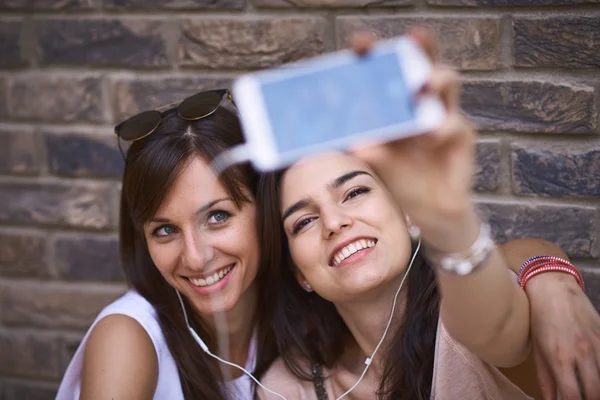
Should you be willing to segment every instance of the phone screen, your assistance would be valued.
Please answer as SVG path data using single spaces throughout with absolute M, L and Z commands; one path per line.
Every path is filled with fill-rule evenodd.
M 381 131 L 395 128 L 415 118 L 415 111 L 412 96 L 408 91 L 397 53 L 392 51 L 379 54 L 370 54 L 360 59 L 348 57 L 347 61 L 329 65 L 283 69 L 280 74 L 261 81 L 261 89 L 276 148 L 280 153 L 309 148 L 329 148 L 344 147 L 351 140 L 355 140 L 359 137 L 380 136 Z

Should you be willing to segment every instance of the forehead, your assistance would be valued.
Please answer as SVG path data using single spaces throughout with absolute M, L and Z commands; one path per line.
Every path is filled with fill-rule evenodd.
M 327 190 L 327 185 L 337 178 L 346 173 L 357 170 L 363 170 L 371 172 L 370 168 L 363 162 L 352 155 L 336 152 L 337 153 L 328 153 L 316 156 L 308 157 L 291 166 L 282 176 L 281 185 L 281 190 L 282 206 L 295 202 L 303 198 L 313 196 L 323 191 Z
M 197 156 L 193 156 L 184 166 L 166 196 L 161 205 L 157 211 L 157 215 L 167 214 L 174 210 L 190 207 L 198 207 L 208 202 L 217 197 L 223 197 L 227 196 L 225 189 L 216 176 L 206 161 Z

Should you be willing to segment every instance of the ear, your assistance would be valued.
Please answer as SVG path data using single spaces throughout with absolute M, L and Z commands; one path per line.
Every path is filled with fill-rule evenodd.
M 416 241 L 420 239 L 420 234 L 421 234 L 420 230 L 418 226 L 414 224 L 410 216 L 405 214 L 405 218 L 409 234 L 409 235 L 413 241 Z
M 313 290 L 312 286 L 308 282 L 304 276 L 299 269 L 295 267 L 293 272 L 296 279 L 299 284 L 304 290 L 308 292 L 312 292 Z
M 304 282 L 305 284 L 306 280 L 304 276 L 300 270 L 296 267 L 294 267 L 294 271 L 293 272 L 294 276 L 297 281 L 299 285 L 304 287 Z

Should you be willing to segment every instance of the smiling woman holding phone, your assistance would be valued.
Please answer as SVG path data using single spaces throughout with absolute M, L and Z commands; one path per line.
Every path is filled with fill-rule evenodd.
M 582 276 L 561 252 L 529 241 L 531 251 L 548 250 L 561 257 L 544 257 L 528 260 L 518 242 L 496 247 L 489 227 L 478 218 L 470 193 L 474 159 L 475 131 L 459 110 L 457 74 L 437 64 L 424 92 L 438 94 L 446 106 L 447 118 L 440 128 L 427 134 L 382 145 L 357 149 L 353 154 L 331 153 L 305 158 L 286 169 L 263 177 L 258 199 L 265 216 L 270 216 L 273 247 L 280 246 L 282 256 L 271 269 L 280 287 L 274 324 L 281 355 L 262 380 L 264 384 L 290 399 L 370 399 L 510 399 L 555 398 L 556 388 L 549 384 L 546 364 L 538 357 L 539 385 L 531 356 L 532 340 L 539 357 L 539 344 L 550 338 L 539 335 L 548 315 L 561 309 L 552 304 L 529 300 L 524 289 L 545 274 L 561 274 L 568 282 L 570 294 L 584 299 Z M 563 375 L 558 377 L 562 399 L 581 399 L 575 374 L 580 375 L 587 400 L 600 397 L 598 338 L 593 332 L 567 358 L 562 348 L 550 364 L 557 364 Z M 598 316 L 588 300 L 582 309 L 592 322 L 590 331 L 598 331 Z M 430 51 L 433 40 L 425 31 L 415 31 L 413 38 Z M 373 43 L 372 37 L 358 37 L 354 43 L 355 51 L 367 50 Z M 542 346 L 546 357 L 554 351 Z M 259 390 L 260 398 L 274 398 Z M 519 272 L 518 280 L 507 268 Z M 526 293 L 535 298 L 535 290 Z

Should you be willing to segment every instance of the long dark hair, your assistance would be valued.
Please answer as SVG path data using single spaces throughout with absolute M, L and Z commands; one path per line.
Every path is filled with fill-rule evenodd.
M 293 263 L 281 221 L 280 200 L 280 182 L 283 171 L 261 176 L 257 198 L 263 217 L 261 223 L 265 225 L 263 240 L 271 245 L 269 273 L 272 284 L 277 289 L 273 323 L 278 348 L 286 367 L 300 379 L 311 380 L 311 371 L 305 366 L 316 362 L 330 369 L 338 362 L 345 349 L 351 334 L 334 305 L 313 292 L 309 293 L 303 290 L 295 279 Z M 407 303 L 403 319 L 395 322 L 392 340 L 387 350 L 378 354 L 385 354 L 384 369 L 378 391 L 378 399 L 404 400 L 429 399 L 431 393 L 436 335 L 439 312 L 439 296 L 434 271 L 418 254 L 407 280 Z
M 194 399 L 206 398 L 215 399 L 225 399 L 219 383 L 223 381 L 220 370 L 199 347 L 187 330 L 180 304 L 175 291 L 163 277 L 152 261 L 143 232 L 143 226 L 156 212 L 184 166 L 194 156 L 198 156 L 209 162 L 221 152 L 243 141 L 239 121 L 236 115 L 222 106 L 210 116 L 196 121 L 185 121 L 173 112 L 168 112 L 157 129 L 145 138 L 132 143 L 128 151 L 123 180 L 120 215 L 120 251 L 123 268 L 128 284 L 153 305 L 156 310 L 165 339 L 177 366 L 185 398 Z M 256 319 L 258 339 L 256 374 L 261 375 L 277 355 L 269 319 L 270 306 L 268 287 L 262 283 L 264 252 L 261 247 L 261 267 L 257 276 L 259 296 Z M 256 195 L 257 176 L 248 164 L 231 167 L 218 178 L 239 207 L 254 200 L 245 193 Z M 199 318 L 192 315 L 191 322 L 198 333 L 210 348 L 216 348 L 216 334 L 202 324 Z M 192 309 L 184 299 L 188 310 Z

